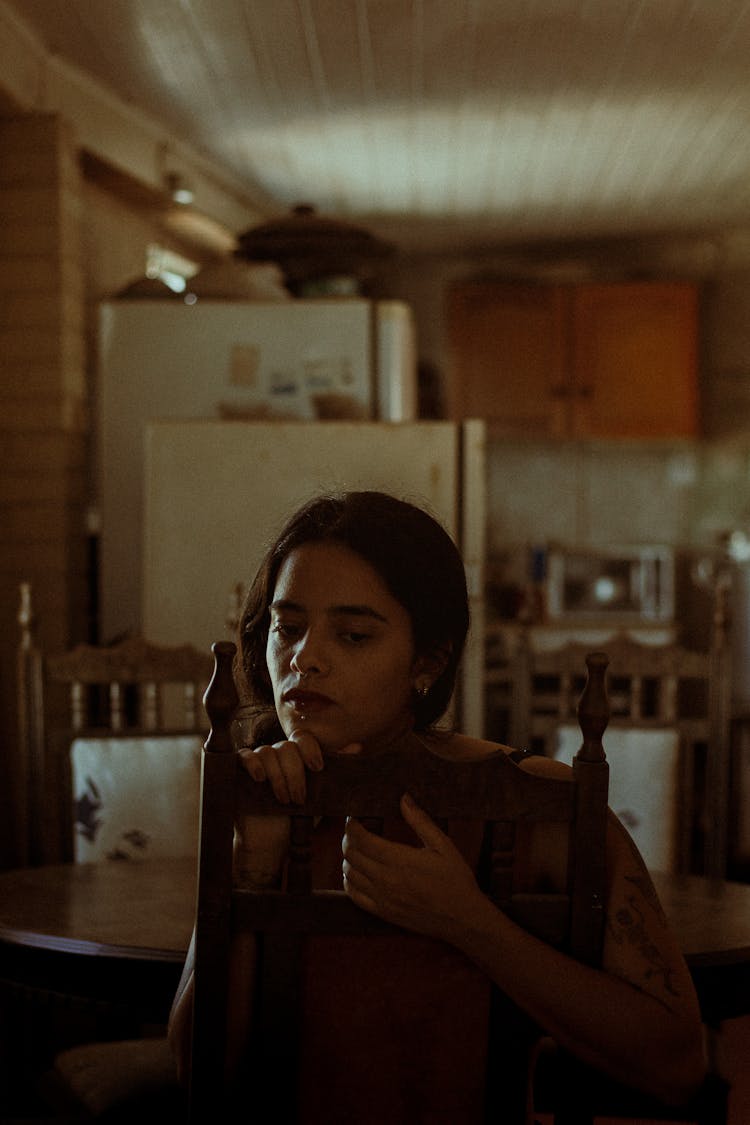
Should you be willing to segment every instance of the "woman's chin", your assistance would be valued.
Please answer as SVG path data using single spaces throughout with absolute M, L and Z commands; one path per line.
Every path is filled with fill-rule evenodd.
M 338 756 L 356 755 L 362 752 L 363 746 L 362 742 L 357 742 L 347 741 L 347 742 L 329 746 L 320 745 L 324 755 Z
M 361 742 L 354 742 L 350 736 L 321 731 L 317 732 L 311 731 L 317 740 L 321 750 L 324 755 L 338 755 L 352 753 L 358 753 L 362 746 Z
M 312 736 L 317 742 L 323 754 L 339 754 L 346 751 L 352 743 L 351 737 L 346 733 L 332 729 L 329 725 L 311 718 L 307 718 L 291 723 L 284 723 L 284 729 L 287 738 L 292 738 L 293 734 L 302 731 Z

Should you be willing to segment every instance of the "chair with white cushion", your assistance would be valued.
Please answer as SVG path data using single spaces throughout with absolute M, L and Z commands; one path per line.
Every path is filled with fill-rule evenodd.
M 728 647 L 722 619 L 717 624 L 711 651 L 693 651 L 676 644 L 647 645 L 623 635 L 607 642 L 611 717 L 604 741 L 610 767 L 610 804 L 634 837 L 650 867 L 683 872 L 693 871 L 723 878 L 726 863 L 730 716 Z M 524 633 L 512 658 L 513 699 L 510 740 L 511 744 L 570 762 L 576 749 L 575 703 L 581 687 L 580 665 L 587 646 L 572 643 L 552 650 L 533 647 L 530 635 Z
M 27 857 L 31 864 L 68 862 L 103 863 L 197 855 L 201 751 L 208 724 L 201 698 L 214 669 L 211 655 L 188 646 L 157 646 L 133 637 L 110 646 L 81 645 L 61 654 L 45 655 L 36 642 L 30 585 L 21 586 L 18 686 L 19 755 L 26 796 L 25 818 Z M 5 999 L 23 1010 L 23 1023 L 32 1029 L 54 1009 L 65 1028 L 65 1048 L 38 1061 L 49 1066 L 41 1078 L 40 1095 L 45 1103 L 76 1121 L 94 1121 L 181 1120 L 185 1110 L 165 1036 L 167 1009 L 156 1024 L 145 1026 L 139 1009 L 110 1012 L 105 1004 L 80 995 L 61 999 L 39 987 Z
M 23 583 L 21 589 L 18 699 L 19 703 L 19 756 L 27 797 L 25 813 L 28 858 L 31 863 L 66 861 L 90 862 L 108 859 L 133 859 L 196 854 L 200 758 L 206 723 L 201 701 L 212 668 L 210 655 L 188 646 L 155 646 L 136 636 L 111 646 L 80 645 L 61 654 L 43 654 L 36 642 L 30 585 Z

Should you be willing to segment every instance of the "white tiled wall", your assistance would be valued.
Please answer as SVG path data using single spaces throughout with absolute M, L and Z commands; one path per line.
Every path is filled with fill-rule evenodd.
M 497 555 L 516 547 L 553 541 L 579 545 L 625 545 L 653 543 L 696 549 L 715 547 L 719 533 L 742 525 L 750 529 L 750 444 L 724 443 L 707 444 L 601 443 L 571 444 L 504 440 L 490 443 L 488 457 L 488 499 L 489 549 Z
M 493 587 L 522 587 L 529 579 L 530 548 L 555 543 L 579 546 L 667 545 L 675 548 L 675 609 L 683 643 L 700 648 L 708 644 L 713 608 L 712 591 L 695 580 L 696 563 L 719 552 L 721 534 L 739 528 L 750 534 L 750 441 L 725 440 L 708 443 L 584 443 L 572 444 L 506 440 L 490 443 L 488 454 L 488 574 Z M 504 601 L 496 610 L 508 611 Z
M 490 442 L 488 452 L 488 523 L 490 552 L 498 552 L 511 545 L 540 543 L 550 540 L 565 540 L 581 534 L 581 458 L 575 445 L 504 441 L 500 443 Z

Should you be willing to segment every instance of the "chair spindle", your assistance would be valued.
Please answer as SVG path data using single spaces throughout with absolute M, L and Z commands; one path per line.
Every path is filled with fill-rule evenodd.
M 312 836 L 314 825 L 314 818 L 307 816 L 292 816 L 291 821 L 287 885 L 290 894 L 309 894 L 312 889 Z

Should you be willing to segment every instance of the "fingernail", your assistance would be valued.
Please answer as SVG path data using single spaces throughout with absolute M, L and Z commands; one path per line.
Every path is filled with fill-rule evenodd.
M 402 797 L 402 800 L 405 805 L 410 808 L 414 808 L 415 806 L 414 800 L 408 792 L 405 792 Z

